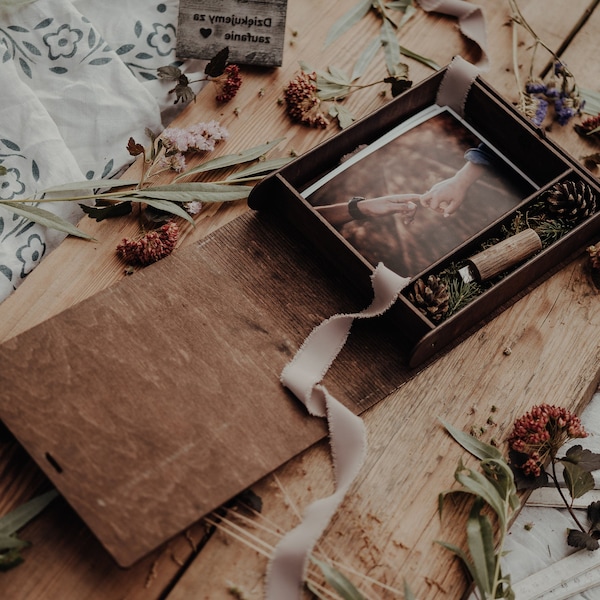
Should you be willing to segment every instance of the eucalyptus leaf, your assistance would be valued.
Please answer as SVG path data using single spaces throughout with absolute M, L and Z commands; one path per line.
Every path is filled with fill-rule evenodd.
M 436 71 L 440 71 L 441 66 L 433 60 L 418 54 L 402 46 L 399 47 L 401 54 L 418 62 L 427 66 Z
M 240 153 L 222 156 L 205 162 L 176 177 L 175 181 L 187 176 L 212 170 L 224 168 L 252 161 L 258 159 L 280 143 L 286 138 L 280 137 L 268 143 L 250 148 Z
M 590 472 L 583 469 L 578 465 L 570 462 L 563 462 L 564 469 L 563 473 L 566 485 L 569 490 L 571 497 L 574 499 L 582 497 L 586 493 L 594 488 L 595 484 L 594 479 Z
M 201 190 L 178 191 L 164 190 L 166 191 L 145 190 L 135 197 L 135 198 L 162 200 L 173 202 L 188 202 L 192 201 L 209 202 L 224 202 L 240 200 L 247 198 L 251 190 L 251 186 L 239 185 L 222 184 L 220 185 L 215 185 L 212 189 L 208 188 Z
M 399 28 L 403 26 L 415 15 L 417 11 L 414 5 L 410 4 L 404 10 L 404 14 L 398 26 Z M 393 3 L 388 3 L 388 8 L 393 8 Z
M 503 459 L 502 453 L 496 448 L 479 440 L 473 436 L 463 431 L 458 429 L 441 419 L 440 420 L 444 427 L 453 438 L 458 443 L 468 452 L 480 460 L 491 458 L 496 459 Z
M 476 584 L 482 593 L 482 597 L 490 597 L 492 589 L 495 572 L 495 552 L 492 527 L 490 521 L 486 516 L 481 514 L 483 504 L 481 500 L 477 500 L 473 505 L 467 520 L 467 541 L 469 550 L 473 563 L 473 568 L 477 575 L 475 580 Z
M 5 515 L 0 520 L 0 536 L 11 536 L 39 514 L 51 502 L 58 496 L 57 490 L 51 490 L 40 495 L 17 507 Z
M 7 550 L 17 549 L 21 549 L 29 545 L 24 541 L 13 535 L 12 536 L 4 535 L 0 535 L 0 552 L 3 552 Z
M 38 1 L 36 0 L 0 0 L 0 6 L 12 7 L 21 6 L 32 3 Z
M 593 90 L 580 88 L 579 92 L 582 99 L 585 103 L 582 109 L 582 112 L 589 114 L 593 116 L 600 114 L 600 92 L 595 91 Z
M 236 172 L 227 177 L 225 181 L 233 181 L 266 174 L 277 170 L 290 163 L 294 158 L 290 156 L 284 157 L 260 161 L 253 165 L 245 169 Z
M 5 201 L 1 201 L 0 204 L 16 214 L 22 216 L 43 226 L 63 232 L 67 234 L 89 240 L 94 240 L 92 236 L 80 230 L 69 222 L 57 216 L 52 213 L 41 208 L 24 204 L 17 202 Z
M 88 180 L 69 183 L 51 187 L 44 190 L 44 194 L 57 192 L 76 191 L 84 189 L 113 188 L 132 186 L 138 185 L 138 181 L 129 180 L 115 179 L 103 178 L 105 179 Z
M 417 599 L 414 593 L 407 582 L 405 580 L 404 583 L 404 600 L 417 600 Z
M 401 61 L 400 47 L 396 37 L 395 30 L 388 20 L 384 20 L 381 27 L 380 32 L 381 45 L 382 45 L 384 52 L 386 67 L 389 74 L 393 76 L 398 74 L 398 66 Z
M 462 549 L 455 545 L 443 541 L 435 540 L 438 544 L 450 551 L 460 558 L 470 575 L 474 582 L 476 579 L 477 574 L 475 570 L 472 562 L 470 561 L 468 556 Z
M 373 39 L 363 51 L 355 64 L 352 72 L 351 79 L 353 81 L 362 77 L 373 60 L 381 47 L 380 39 L 378 38 Z
M 468 469 L 459 469 L 455 474 L 455 478 L 463 487 L 462 491 L 482 498 L 496 514 L 501 527 L 505 530 L 507 523 L 507 516 L 504 501 L 493 484 L 485 477 L 479 473 Z
M 183 218 L 194 225 L 192 217 L 180 206 L 173 201 L 164 198 L 165 191 L 162 195 L 156 194 L 154 197 L 146 195 L 141 195 L 131 199 L 134 201 L 144 202 L 150 206 L 157 209 Z
M 332 567 L 328 563 L 319 560 L 311 556 L 311 561 L 320 568 L 327 582 L 340 596 L 343 600 L 366 600 L 363 594 L 341 573 Z
M 328 33 L 325 42 L 325 46 L 329 45 L 361 20 L 370 11 L 372 4 L 372 0 L 361 0 L 361 1 L 334 23 Z

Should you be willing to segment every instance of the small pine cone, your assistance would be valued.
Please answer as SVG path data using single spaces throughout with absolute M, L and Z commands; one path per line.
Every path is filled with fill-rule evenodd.
M 447 287 L 436 275 L 430 275 L 425 283 L 422 279 L 418 279 L 413 285 L 413 289 L 409 294 L 410 301 L 427 317 L 435 322 L 440 322 L 449 310 L 449 292 Z
M 581 221 L 595 213 L 597 206 L 597 201 L 596 196 L 590 187 L 582 181 L 565 180 L 565 181 L 557 183 L 545 193 L 545 198 L 548 209 L 552 216 L 562 218 L 574 222 Z

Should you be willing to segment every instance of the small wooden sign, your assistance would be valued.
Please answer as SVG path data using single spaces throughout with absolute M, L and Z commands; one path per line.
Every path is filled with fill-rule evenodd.
M 197 58 L 209 60 L 225 47 L 229 47 L 229 63 L 265 66 L 278 66 L 282 64 L 287 5 L 287 0 L 180 0 L 177 39 L 177 56 L 181 58 Z

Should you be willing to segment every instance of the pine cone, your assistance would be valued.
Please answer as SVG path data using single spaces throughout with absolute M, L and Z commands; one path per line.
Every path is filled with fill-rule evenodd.
M 597 200 L 595 194 L 587 184 L 582 181 L 565 180 L 556 184 L 546 192 L 545 198 L 549 212 L 552 216 L 561 218 L 571 221 L 581 221 L 590 216 L 596 211 L 597 205 Z
M 425 283 L 422 279 L 418 279 L 413 285 L 412 291 L 409 292 L 409 299 L 425 316 L 435 322 L 440 322 L 449 310 L 449 292 L 447 287 L 436 275 L 430 275 Z

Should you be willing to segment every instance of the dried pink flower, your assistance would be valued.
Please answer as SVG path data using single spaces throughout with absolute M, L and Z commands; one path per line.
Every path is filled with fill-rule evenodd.
M 297 122 L 310 127 L 321 128 L 327 127 L 328 121 L 320 110 L 320 105 L 321 101 L 317 94 L 316 77 L 315 73 L 309 74 L 302 71 L 290 82 L 284 92 L 284 97 L 287 113 L 293 121 Z
M 179 152 L 173 154 L 163 155 L 160 160 L 159 163 L 161 167 L 173 170 L 179 173 L 183 171 L 186 167 L 186 163 L 184 155 Z
M 175 222 L 171 221 L 158 229 L 149 232 L 136 241 L 125 237 L 117 247 L 116 251 L 118 256 L 128 264 L 136 266 L 145 266 L 155 262 L 171 254 L 175 247 L 179 236 L 179 228 Z
M 210 151 L 214 150 L 216 143 L 228 138 L 228 132 L 226 128 L 220 125 L 221 124 L 214 120 L 206 123 L 198 123 L 184 129 L 172 127 L 165 129 L 161 137 L 167 154 L 184 153 L 190 151 Z
M 515 466 L 523 470 L 525 475 L 539 476 L 548 458 L 553 459 L 562 445 L 569 439 L 588 437 L 579 418 L 566 409 L 546 404 L 532 407 L 534 408 L 514 423 L 513 430 L 508 440 L 509 448 L 514 451 L 527 456 L 523 463 Z
M 242 84 L 242 80 L 239 68 L 237 65 L 231 64 L 226 67 L 222 76 L 214 80 L 217 85 L 218 92 L 216 96 L 216 100 L 223 103 L 227 102 L 234 98 Z

